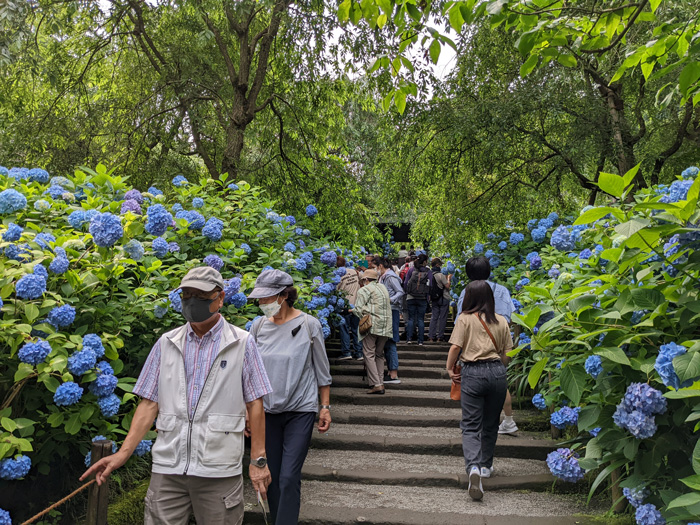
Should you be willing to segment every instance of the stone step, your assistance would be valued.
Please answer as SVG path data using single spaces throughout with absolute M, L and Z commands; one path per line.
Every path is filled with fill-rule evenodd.
M 438 358 L 429 360 L 406 360 L 404 367 L 408 368 L 442 369 L 446 372 L 445 366 L 446 364 L 446 357 L 441 360 L 439 354 L 437 354 Z M 358 366 L 363 367 L 362 362 L 355 360 L 341 360 L 338 358 L 329 358 L 330 366 L 340 366 L 347 367 Z M 401 366 L 401 354 L 399 351 L 399 362 Z
M 442 354 L 446 357 L 450 347 L 449 343 L 434 343 L 428 342 L 427 337 L 422 346 L 415 343 L 408 344 L 404 341 L 399 342 L 397 346 L 400 356 L 402 351 L 407 351 L 418 352 L 427 354 L 436 353 Z M 326 348 L 328 351 L 333 350 L 340 349 L 340 342 L 326 341 Z
M 395 485 L 445 487 L 469 487 L 463 456 L 442 456 L 379 452 L 366 452 L 311 449 L 304 464 L 303 477 L 307 479 L 383 485 Z M 494 458 L 495 471 L 492 477 L 483 480 L 483 485 L 486 490 L 518 489 L 523 490 L 550 490 L 555 479 L 549 471 L 544 461 L 512 458 Z M 578 488 L 574 484 L 570 488 Z
M 400 372 L 403 377 L 412 378 L 416 378 L 449 379 L 449 375 L 447 371 L 444 367 L 436 367 L 434 364 L 430 367 L 422 366 L 400 366 Z M 356 361 L 341 361 L 335 364 L 331 361 L 331 375 L 334 377 L 343 375 L 360 376 L 364 374 L 364 366 Z M 449 381 L 445 388 L 449 391 Z
M 607 510 L 603 501 L 596 500 L 588 507 L 585 503 L 585 498 L 579 495 L 554 494 L 515 490 L 486 490 L 483 501 L 474 503 L 462 488 L 364 484 L 329 481 L 303 480 L 301 490 L 301 500 L 300 525 L 348 525 L 360 522 L 378 525 L 568 525 L 591 525 L 601 523 L 599 516 Z M 255 504 L 256 496 L 250 484 L 245 483 L 246 514 L 244 521 L 247 525 L 264 523 L 260 509 Z
M 399 372 L 401 383 L 397 384 L 386 383 L 385 387 L 393 391 L 405 391 L 409 390 L 435 392 L 446 390 L 450 384 L 444 379 L 433 379 L 406 377 L 402 375 L 402 369 L 404 365 L 400 365 Z M 367 389 L 367 381 L 362 379 L 362 373 L 359 372 L 355 375 L 334 375 L 332 389 L 337 388 L 360 388 Z
M 340 424 L 365 425 L 377 425 L 401 427 L 458 427 L 461 420 L 461 409 L 457 408 L 442 409 L 430 408 L 392 407 L 386 407 L 386 410 L 380 410 L 384 407 L 361 407 L 341 404 L 333 406 L 332 413 L 333 422 Z M 546 432 L 550 429 L 549 414 L 533 410 L 515 410 L 513 418 L 521 431 Z
M 411 406 L 457 408 L 461 406 L 459 401 L 452 400 L 449 396 L 449 382 L 446 383 L 443 391 L 434 392 L 416 391 L 402 391 L 386 389 L 386 394 L 382 395 L 369 395 L 363 390 L 351 388 L 331 388 L 331 403 L 336 405 L 340 403 L 349 404 L 371 406 L 383 405 L 396 406 Z
M 331 429 L 325 434 L 315 433 L 312 439 L 312 447 L 319 449 L 348 450 L 383 452 L 392 452 L 399 451 L 412 454 L 450 455 L 460 455 L 462 451 L 462 441 L 459 427 L 428 427 L 418 428 L 370 425 L 332 424 Z M 501 457 L 544 460 L 549 452 L 557 448 L 557 443 L 544 437 L 544 433 L 521 432 L 517 436 L 499 435 L 496 447 L 496 456 Z

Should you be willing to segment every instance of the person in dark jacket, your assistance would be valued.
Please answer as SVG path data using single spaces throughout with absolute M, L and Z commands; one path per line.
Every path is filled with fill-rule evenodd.
M 414 327 L 417 327 L 417 337 L 419 345 L 423 345 L 425 326 L 424 320 L 428 305 L 430 285 L 432 281 L 432 272 L 425 266 L 428 258 L 426 254 L 421 253 L 416 259 L 412 268 L 410 268 L 406 274 L 403 285 L 406 294 L 408 311 L 407 334 L 409 341 L 412 336 Z

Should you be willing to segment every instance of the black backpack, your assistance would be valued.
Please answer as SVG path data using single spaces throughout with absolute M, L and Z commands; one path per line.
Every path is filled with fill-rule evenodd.
M 436 269 L 432 269 L 433 273 L 432 281 L 430 289 L 430 297 L 431 301 L 436 302 L 440 300 L 443 296 L 444 288 L 440 287 L 436 279 L 436 273 Z
M 427 298 L 430 285 L 427 268 L 423 267 L 421 268 L 415 268 L 406 286 L 406 293 L 417 299 L 423 299 Z

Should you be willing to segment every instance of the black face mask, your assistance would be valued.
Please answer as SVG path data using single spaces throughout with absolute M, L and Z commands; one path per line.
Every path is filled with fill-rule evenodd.
M 182 299 L 182 313 L 186 320 L 191 323 L 193 322 L 198 323 L 204 322 L 213 316 L 217 312 L 209 312 L 210 305 L 213 303 L 214 299 L 201 299 L 194 297 L 186 299 Z

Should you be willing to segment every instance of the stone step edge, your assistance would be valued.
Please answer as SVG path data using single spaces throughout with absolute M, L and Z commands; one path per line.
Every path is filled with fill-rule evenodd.
M 298 525 L 350 525 L 360 523 L 365 523 L 369 525 L 423 525 L 430 524 L 451 525 L 575 525 L 601 525 L 600 517 L 576 515 L 538 516 L 521 517 L 514 515 L 486 515 L 474 514 L 422 512 L 404 510 L 389 508 L 354 508 L 325 506 L 321 507 L 302 503 Z M 256 505 L 246 504 L 244 523 L 248 525 L 259 525 L 265 523 L 261 509 Z M 444 508 L 449 509 L 449 501 L 447 501 Z M 465 492 L 464 498 L 468 497 Z
M 331 481 L 378 485 L 424 486 L 429 487 L 447 487 L 468 488 L 468 477 L 466 473 L 458 474 L 451 474 L 435 472 L 420 473 L 396 471 L 375 472 L 366 470 L 342 469 L 334 469 L 317 465 L 304 465 L 302 471 L 303 479 L 319 481 Z M 481 479 L 485 490 L 504 490 L 508 489 L 521 490 L 544 491 L 551 490 L 556 478 L 549 474 L 537 474 L 535 475 L 497 476 Z M 577 488 L 573 483 L 572 488 Z
M 408 427 L 444 427 L 453 428 L 458 426 L 461 421 L 461 412 L 456 412 L 454 416 L 437 416 L 408 414 L 374 413 L 365 414 L 349 413 L 336 409 L 332 413 L 333 423 L 340 424 L 385 426 Z M 536 414 L 525 412 L 519 413 L 515 411 L 514 416 L 515 423 L 527 428 L 534 427 L 547 432 L 550 428 L 549 421 L 545 421 Z
M 378 452 L 397 452 L 427 455 L 440 455 L 444 454 L 457 455 L 462 454 L 462 438 L 434 438 L 421 436 L 404 438 L 376 436 L 359 436 L 348 434 L 334 434 L 325 436 L 313 435 L 310 447 L 318 449 L 371 451 Z M 544 460 L 551 451 L 557 449 L 557 443 L 551 440 L 539 439 L 511 438 L 497 441 L 495 455 L 499 457 Z

